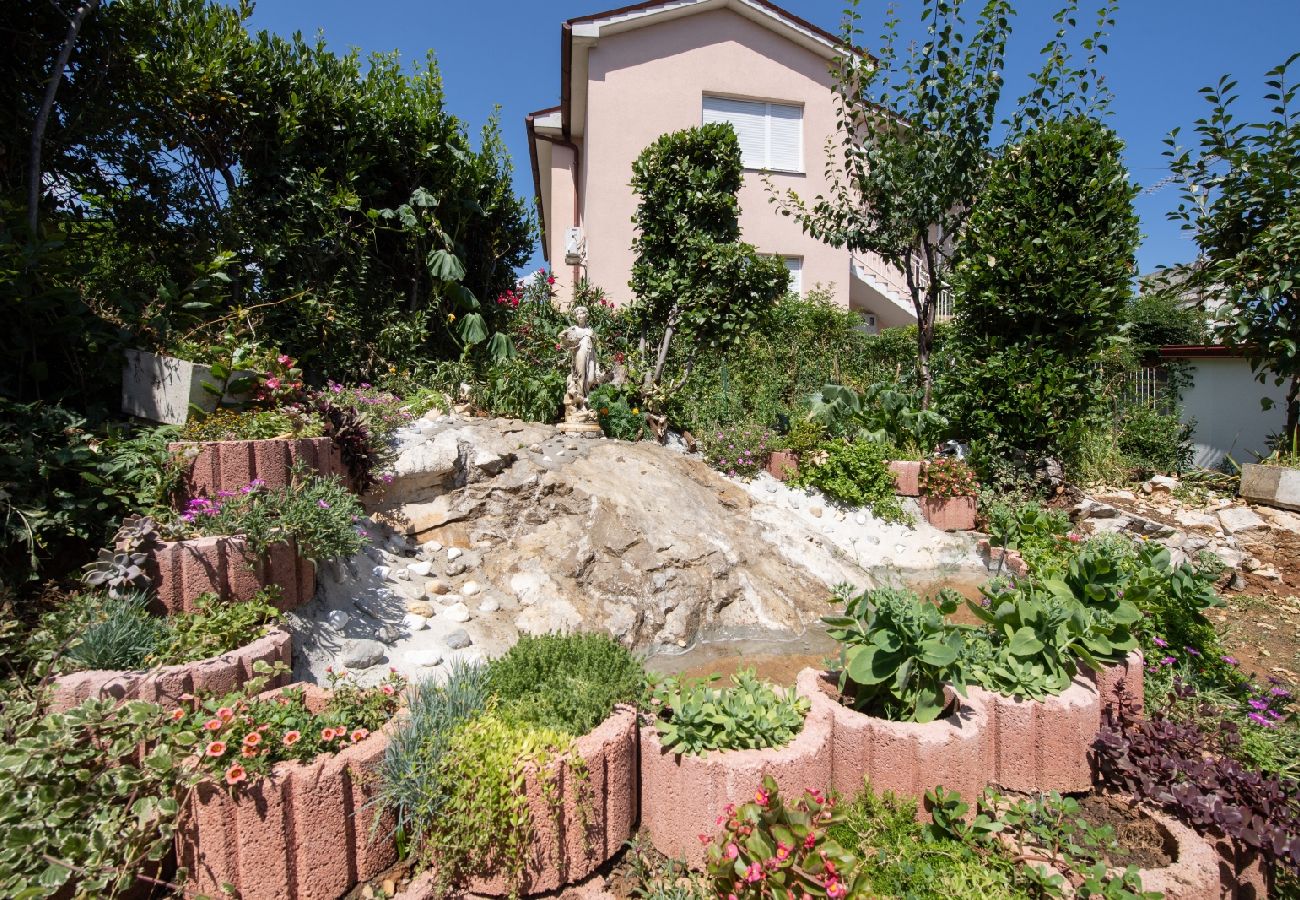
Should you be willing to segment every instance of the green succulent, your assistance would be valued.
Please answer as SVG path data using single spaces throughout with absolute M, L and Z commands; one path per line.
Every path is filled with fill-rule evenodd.
M 651 688 L 651 704 L 660 714 L 656 726 L 665 747 L 677 753 L 695 755 L 714 750 L 761 749 L 784 746 L 799 733 L 810 703 L 789 689 L 781 689 L 757 678 L 753 670 L 743 670 L 732 677 L 732 687 L 716 689 L 710 682 L 682 681 L 669 677 Z

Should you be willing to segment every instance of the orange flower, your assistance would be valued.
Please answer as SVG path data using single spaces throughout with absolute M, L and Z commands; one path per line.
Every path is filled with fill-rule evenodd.
M 334 739 L 335 735 L 335 731 L 333 727 L 328 727 L 321 730 L 321 741 L 330 741 Z
M 227 746 L 225 742 L 221 741 L 212 741 L 207 747 L 204 754 L 209 757 L 220 757 L 226 752 Z
M 247 773 L 242 765 L 235 763 L 229 767 L 225 774 L 225 780 L 228 785 L 233 785 L 239 782 L 245 781 L 247 777 Z
M 357 728 L 351 732 L 351 740 L 354 744 L 364 739 L 369 735 L 369 731 L 364 728 Z
M 291 730 L 284 735 L 283 742 L 285 746 L 292 746 L 300 740 L 301 736 L 300 732 L 296 730 Z
M 224 723 L 230 722 L 234 716 L 234 712 L 231 708 L 223 707 L 217 710 L 217 717 Z
M 214 718 L 207 721 L 204 726 L 206 730 L 215 732 L 221 729 L 223 723 L 218 719 Z
M 171 715 L 171 720 L 174 722 L 178 722 L 185 717 L 185 711 L 181 708 L 176 708 Z
M 245 746 L 241 748 L 241 756 L 248 759 L 255 758 L 258 754 L 259 751 L 254 747 L 250 746 Z
M 248 747 L 256 747 L 261 741 L 261 734 L 255 731 L 247 734 L 243 739 L 243 744 Z

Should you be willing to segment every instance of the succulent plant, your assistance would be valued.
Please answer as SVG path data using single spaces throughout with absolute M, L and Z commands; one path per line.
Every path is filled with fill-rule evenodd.
M 110 597 L 121 598 L 133 593 L 147 591 L 152 583 L 144 568 L 148 555 L 147 550 L 161 540 L 157 522 L 150 517 L 133 516 L 125 519 L 114 536 L 112 548 L 101 550 L 96 560 L 87 565 L 84 570 L 83 582 L 89 587 L 105 590 Z

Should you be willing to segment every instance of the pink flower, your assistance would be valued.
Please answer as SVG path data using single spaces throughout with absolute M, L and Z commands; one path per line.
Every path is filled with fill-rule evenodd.
M 747 867 L 744 878 L 747 882 L 752 884 L 760 880 L 765 877 L 762 866 L 757 862 L 753 862 Z
M 225 772 L 225 780 L 228 785 L 233 785 L 239 782 L 246 780 L 247 775 L 246 771 L 242 765 L 235 763 Z
M 209 757 L 220 757 L 225 753 L 227 745 L 222 741 L 213 741 L 205 748 L 205 755 Z
M 281 365 L 288 366 L 292 363 L 292 359 L 287 355 L 283 354 L 279 356 L 278 355 L 277 360 Z
M 230 722 L 234 716 L 234 711 L 228 707 L 223 707 L 217 710 L 217 717 L 224 723 Z
M 284 735 L 283 742 L 285 746 L 292 746 L 301 739 L 301 735 L 299 731 L 295 730 L 291 730 Z
M 317 502 L 318 507 L 324 509 L 328 509 L 332 506 L 325 500 L 322 499 Z
M 357 743 L 365 739 L 369 734 L 368 729 L 362 728 L 358 728 L 353 730 L 350 736 L 352 743 Z
M 265 386 L 271 390 L 278 390 L 281 385 L 280 379 L 273 377 L 265 380 Z
M 739 854 L 738 846 L 733 842 L 728 844 L 725 851 L 725 855 L 727 859 L 735 859 Z

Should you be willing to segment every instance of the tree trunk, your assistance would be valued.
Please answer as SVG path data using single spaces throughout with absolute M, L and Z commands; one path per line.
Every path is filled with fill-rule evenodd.
M 30 148 L 30 161 L 28 177 L 28 216 L 29 240 L 35 240 L 39 219 L 39 208 L 41 188 L 43 140 L 58 88 L 85 19 L 99 6 L 100 0 L 86 0 L 77 10 L 70 21 L 68 30 L 48 81 L 42 103 L 33 127 Z
M 1292 451 L 1300 447 L 1300 435 L 1297 435 L 1297 431 L 1300 426 L 1300 373 L 1292 376 L 1288 389 L 1286 399 L 1286 439 L 1288 446 L 1281 448 L 1285 452 Z

